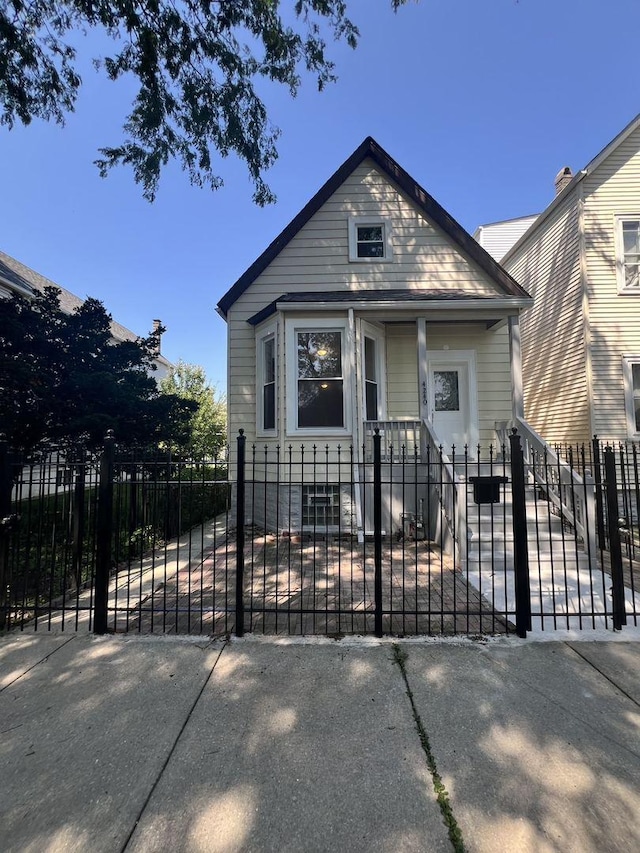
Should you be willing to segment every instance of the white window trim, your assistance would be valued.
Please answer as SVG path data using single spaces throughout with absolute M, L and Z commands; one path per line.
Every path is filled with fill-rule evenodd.
M 386 340 L 383 330 L 363 320 L 361 324 L 361 337 L 360 368 L 362 380 L 361 385 L 361 403 L 363 416 L 362 421 L 366 420 L 366 381 L 365 358 L 365 336 L 374 339 L 376 346 L 376 364 L 379 399 L 379 412 L 377 420 L 382 421 L 387 419 L 386 384 L 386 354 L 385 350 Z
M 272 322 L 261 327 L 256 335 L 256 435 L 260 437 L 272 437 L 278 434 L 279 364 L 278 329 L 277 322 Z M 263 425 L 264 421 L 264 413 L 263 394 L 265 375 L 265 366 L 263 358 L 263 350 L 264 344 L 268 339 L 273 339 L 275 344 L 275 376 L 274 405 L 275 409 L 274 428 L 266 430 Z
M 626 221 L 640 221 L 640 213 L 619 214 L 615 215 L 615 252 L 617 287 L 619 294 L 636 295 L 640 294 L 640 286 L 636 287 L 630 287 L 626 286 L 626 282 L 624 260 L 623 223 Z
M 348 223 L 349 241 L 349 261 L 356 263 L 387 263 L 393 261 L 392 227 L 390 218 L 373 216 L 371 217 L 350 217 Z M 380 258 L 362 257 L 358 257 L 357 252 L 357 228 L 367 226 L 379 226 L 380 224 L 383 228 L 384 257 Z
M 636 430 L 634 399 L 633 394 L 633 385 L 632 366 L 635 364 L 640 364 L 640 354 L 636 355 L 627 355 L 623 356 L 623 378 L 626 416 L 628 437 L 635 439 L 640 438 L 640 431 Z
M 286 358 L 287 370 L 286 393 L 286 423 L 287 435 L 304 436 L 320 435 L 339 436 L 352 434 L 352 372 L 354 344 L 347 319 L 338 318 L 332 319 L 306 316 L 286 319 Z M 342 370 L 344 414 L 344 427 L 309 427 L 301 428 L 297 426 L 298 377 L 297 372 L 297 332 L 313 332 L 318 329 L 341 332 L 342 336 Z

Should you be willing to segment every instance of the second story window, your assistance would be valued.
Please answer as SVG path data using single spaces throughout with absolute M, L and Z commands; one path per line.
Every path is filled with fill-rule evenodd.
M 640 292 L 640 218 L 622 217 L 618 219 L 618 286 L 620 291 L 635 292 Z

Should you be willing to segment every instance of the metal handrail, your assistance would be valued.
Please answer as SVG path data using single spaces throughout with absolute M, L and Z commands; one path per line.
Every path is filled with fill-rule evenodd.
M 423 459 L 428 459 L 438 465 L 439 476 L 434 478 L 435 486 L 446 524 L 448 536 L 443 535 L 442 548 L 455 554 L 456 546 L 460 560 L 463 566 L 466 560 L 466 553 L 467 537 L 465 511 L 466 502 L 458 493 L 458 484 L 456 480 L 453 460 L 445 453 L 442 442 L 437 435 L 433 423 L 427 418 L 422 419 L 422 451 Z
M 595 497 L 595 484 L 593 479 L 586 471 L 583 479 L 570 465 L 563 461 L 560 457 L 524 419 L 517 417 L 516 426 L 523 439 L 523 447 L 525 459 L 534 482 L 542 487 L 560 514 L 579 534 L 589 554 L 596 555 Z

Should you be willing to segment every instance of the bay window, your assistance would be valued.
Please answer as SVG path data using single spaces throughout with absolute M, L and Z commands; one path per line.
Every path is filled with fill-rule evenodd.
M 346 329 L 343 321 L 315 320 L 305 324 L 291 322 L 288 335 L 288 353 L 287 362 L 294 370 L 288 370 L 289 379 L 287 402 L 289 431 L 344 432 L 348 427 L 347 387 L 349 358 L 346 346 Z

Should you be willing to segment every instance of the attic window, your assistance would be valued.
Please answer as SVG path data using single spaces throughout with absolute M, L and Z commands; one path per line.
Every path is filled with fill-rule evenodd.
M 357 262 L 390 261 L 391 257 L 390 223 L 383 219 L 371 219 L 355 218 L 349 220 L 349 260 Z

